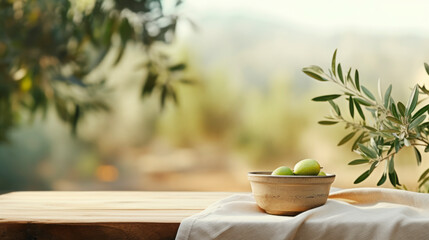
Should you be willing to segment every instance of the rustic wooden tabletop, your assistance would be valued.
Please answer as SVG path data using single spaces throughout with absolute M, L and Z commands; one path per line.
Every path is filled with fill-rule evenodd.
M 5 240 L 35 239 L 39 240 L 50 239 L 54 240 L 77 239 L 89 239 L 93 240 L 100 239 L 106 240 L 115 239 L 145 239 L 155 240 L 160 239 L 174 239 L 181 221 L 185 218 L 202 211 L 208 206 L 216 201 L 234 194 L 225 192 L 130 192 L 126 191 L 92 192 L 73 192 L 48 191 L 44 192 L 14 192 L 0 195 L 0 239 Z

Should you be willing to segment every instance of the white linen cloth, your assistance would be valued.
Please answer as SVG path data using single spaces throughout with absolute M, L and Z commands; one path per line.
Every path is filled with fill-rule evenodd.
M 251 193 L 236 194 L 215 203 L 202 212 L 182 220 L 175 240 L 235 239 L 240 240 L 262 239 L 285 240 L 293 239 L 314 240 L 320 239 L 345 240 L 368 240 L 372 239 L 407 240 L 418 240 L 429 239 L 429 194 L 418 193 L 392 189 L 378 188 L 358 188 L 332 191 L 326 204 L 322 206 L 309 210 L 295 216 L 277 216 L 267 214 L 258 207 Z

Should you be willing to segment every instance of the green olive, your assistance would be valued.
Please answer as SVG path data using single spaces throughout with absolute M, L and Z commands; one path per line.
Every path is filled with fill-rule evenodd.
M 279 167 L 273 171 L 271 175 L 293 175 L 293 171 L 290 168 L 285 166 L 280 166 L 282 167 Z
M 293 171 L 295 175 L 318 175 L 320 171 L 320 165 L 316 160 L 310 159 L 306 159 L 299 161 L 294 167 L 294 171 Z

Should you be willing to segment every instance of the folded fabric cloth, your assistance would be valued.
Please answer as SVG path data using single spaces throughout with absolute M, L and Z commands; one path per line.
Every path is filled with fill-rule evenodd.
M 257 206 L 252 194 L 236 194 L 215 203 L 202 212 L 185 219 L 180 225 L 176 240 L 229 239 L 271 239 L 278 240 L 301 239 L 306 240 L 329 239 L 338 240 L 342 239 L 359 240 L 381 239 L 398 240 L 404 239 L 409 240 L 429 239 L 429 194 L 418 193 L 392 189 L 376 188 L 358 188 L 332 191 L 326 204 L 322 206 L 309 210 L 295 216 L 277 216 L 267 214 Z

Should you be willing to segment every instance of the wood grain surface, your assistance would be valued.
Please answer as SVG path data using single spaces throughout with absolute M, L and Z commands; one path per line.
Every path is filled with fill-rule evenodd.
M 0 195 L 0 239 L 10 240 L 31 239 L 56 239 L 60 240 L 71 239 L 101 239 L 105 240 L 112 239 L 174 239 L 181 221 L 185 218 L 202 211 L 211 204 L 233 194 L 224 192 L 135 192 L 118 191 L 114 192 L 16 192 Z

